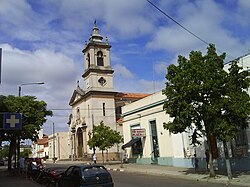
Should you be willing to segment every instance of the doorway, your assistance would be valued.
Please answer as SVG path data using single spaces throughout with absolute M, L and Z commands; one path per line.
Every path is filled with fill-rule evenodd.
M 82 148 L 83 150 L 83 133 L 81 128 L 78 128 L 77 131 L 77 158 L 78 158 L 82 159 L 83 153 Z
M 152 164 L 158 164 L 159 151 L 159 147 L 158 140 L 157 131 L 156 120 L 153 120 L 148 123 L 150 123 L 151 135 L 151 150 L 152 150 L 151 154 L 151 158 Z

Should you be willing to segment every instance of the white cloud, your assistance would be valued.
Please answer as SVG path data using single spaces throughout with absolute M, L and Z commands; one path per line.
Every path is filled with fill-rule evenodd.
M 247 0 L 238 0 L 238 4 L 239 4 L 238 10 L 237 12 L 239 16 L 238 17 L 238 21 L 244 26 L 248 26 L 249 28 L 250 20 L 248 19 L 250 15 L 249 9 L 250 11 L 250 2 Z
M 134 76 L 126 67 L 120 64 L 117 64 L 113 66 L 114 71 L 114 73 L 115 71 L 114 76 L 118 78 L 118 77 L 126 79 L 132 79 Z
M 141 88 L 139 89 L 143 91 L 141 92 L 148 93 L 154 93 L 158 91 L 163 89 L 165 84 L 165 79 L 160 81 L 149 81 L 142 79 L 137 82 L 135 83 Z
M 154 70 L 156 73 L 157 74 L 165 76 L 166 74 L 166 72 L 168 64 L 167 62 L 156 62 L 154 66 Z
M 105 11 L 103 16 L 104 16 L 106 23 L 107 28 L 110 33 L 110 31 L 112 32 L 114 28 L 116 30 L 115 31 L 119 33 L 118 37 L 121 36 L 123 37 L 119 39 L 123 39 L 128 37 L 130 38 L 134 38 L 151 32 L 154 30 L 154 26 L 153 22 L 155 18 L 146 12 L 150 9 L 149 8 L 146 1 L 139 1 L 129 0 L 125 1 L 121 0 L 110 0 L 105 2 Z
M 222 52 L 226 52 L 231 56 L 236 56 L 242 55 L 242 53 L 248 44 L 239 42 L 241 41 L 238 38 L 234 37 L 232 33 L 224 27 L 222 23 L 225 18 L 226 20 L 228 16 L 221 6 L 213 1 L 197 1 L 196 3 L 182 4 L 176 11 L 179 13 L 178 18 L 173 18 L 177 21 L 179 17 L 179 23 L 200 38 L 206 42 L 216 44 L 217 49 Z M 160 27 L 153 37 L 152 41 L 148 42 L 147 47 L 155 50 L 164 49 L 164 50 L 176 53 L 185 53 L 192 50 L 199 50 L 203 51 L 207 46 L 204 42 L 189 33 L 182 28 L 172 22 L 167 25 L 163 27 Z
M 1 31 L 2 33 L 4 31 L 7 36 L 11 39 L 20 39 L 28 41 L 31 41 L 40 40 L 39 31 L 41 29 L 44 22 L 44 18 L 43 20 L 37 13 L 33 11 L 31 6 L 24 0 L 17 1 L 13 0 L 8 0 L 10 1 L 1 1 L 0 13 L 0 17 Z
M 22 86 L 22 95 L 36 95 L 38 98 L 38 100 L 44 100 L 48 105 L 48 109 L 60 109 L 54 112 L 57 115 L 63 115 L 64 119 L 68 115 L 70 111 L 65 111 L 61 109 L 70 109 L 68 104 L 76 84 L 76 78 L 80 75 L 82 71 L 79 71 L 80 68 L 76 66 L 73 60 L 61 53 L 50 51 L 46 49 L 41 49 L 34 51 L 26 51 L 15 48 L 7 44 L 1 44 L 0 47 L 3 48 L 2 76 L 2 83 L 3 88 L 1 94 L 8 95 L 18 95 L 18 86 L 24 83 L 39 82 L 45 82 L 45 85 L 32 85 Z M 66 122 L 61 127 L 62 129 L 67 127 Z

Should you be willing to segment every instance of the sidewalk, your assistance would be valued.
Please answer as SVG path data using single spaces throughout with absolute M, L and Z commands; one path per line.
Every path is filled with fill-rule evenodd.
M 250 186 L 250 170 L 249 172 L 233 174 L 233 178 L 230 182 L 225 172 L 225 174 L 217 174 L 215 178 L 210 178 L 209 176 L 209 172 L 202 169 L 196 172 L 193 170 L 195 169 L 166 166 L 153 165 L 133 164 L 122 164 L 118 162 L 110 162 L 104 164 L 107 169 L 113 171 L 121 172 L 140 173 L 148 174 L 152 175 L 171 176 L 177 178 L 181 178 L 191 180 L 208 182 L 217 183 L 231 184 L 243 186 Z M 78 161 L 58 161 L 57 164 L 67 164 L 76 165 L 81 164 L 84 162 Z
M 120 166 L 122 165 L 106 165 L 106 167 L 110 170 L 120 170 L 125 172 L 140 173 L 155 175 L 170 176 L 177 178 L 181 178 L 190 180 L 201 181 L 216 183 L 233 184 L 243 186 L 250 186 L 250 172 L 247 174 L 242 174 L 234 175 L 233 179 L 230 182 L 226 174 L 217 174 L 215 178 L 210 178 L 209 176 L 209 172 L 204 170 L 198 170 L 196 173 L 193 169 L 174 167 L 166 166 L 152 165 L 130 164 L 124 164 L 122 169 Z
M 40 187 L 42 186 L 33 181 L 24 177 L 16 176 L 11 176 L 9 172 L 7 171 L 7 167 L 0 167 L 0 187 L 17 187 Z

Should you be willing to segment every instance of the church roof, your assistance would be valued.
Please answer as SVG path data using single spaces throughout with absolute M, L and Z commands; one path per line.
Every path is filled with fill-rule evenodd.
M 118 99 L 126 98 L 129 99 L 135 98 L 133 99 L 141 99 L 150 95 L 152 94 L 138 93 L 132 93 L 122 92 L 118 92 L 115 94 L 115 98 Z

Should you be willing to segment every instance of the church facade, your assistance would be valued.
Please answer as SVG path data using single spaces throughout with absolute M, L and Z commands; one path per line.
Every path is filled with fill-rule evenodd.
M 114 130 L 121 132 L 122 136 L 122 129 L 121 124 L 117 123 L 119 121 L 121 112 L 120 108 L 128 102 L 131 102 L 143 98 L 149 94 L 134 94 L 118 92 L 114 92 L 113 81 L 113 75 L 114 71 L 111 66 L 110 59 L 110 52 L 111 46 L 109 43 L 107 38 L 103 42 L 103 37 L 99 34 L 99 30 L 95 22 L 88 44 L 86 41 L 83 51 L 84 57 L 84 72 L 82 76 L 84 84 L 82 89 L 78 82 L 78 84 L 71 97 L 69 104 L 72 108 L 72 112 L 69 118 L 69 123 L 68 121 L 69 128 L 71 147 L 71 158 L 74 159 L 88 160 L 95 151 L 98 160 L 101 156 L 101 152 L 98 150 L 91 150 L 87 144 L 88 140 L 91 138 L 93 126 L 98 125 L 103 121 L 105 125 L 109 126 Z M 106 160 L 118 160 L 120 155 L 119 147 L 115 146 L 109 150 Z

